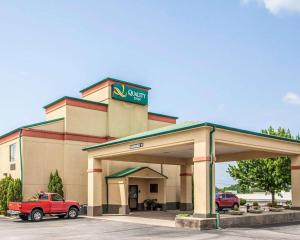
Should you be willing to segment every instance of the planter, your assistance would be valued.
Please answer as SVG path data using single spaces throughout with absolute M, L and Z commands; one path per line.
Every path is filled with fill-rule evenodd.
M 264 212 L 264 210 L 262 209 L 249 209 L 248 212 L 251 213 L 259 214 Z
M 231 215 L 242 215 L 245 213 L 242 211 L 229 210 L 228 213 Z
M 285 209 L 284 208 L 280 208 L 282 207 L 278 208 L 271 207 L 270 206 L 269 211 L 274 212 L 281 212 Z

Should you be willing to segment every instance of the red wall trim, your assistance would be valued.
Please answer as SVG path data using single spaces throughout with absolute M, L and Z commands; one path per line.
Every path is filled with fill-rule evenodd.
M 45 112 L 48 113 L 49 113 L 66 105 L 66 99 L 62 99 L 62 100 L 52 105 L 47 108 L 45 108 Z
M 4 144 L 4 143 L 17 139 L 19 136 L 19 131 L 12 133 L 0 139 L 0 144 Z
M 151 120 L 159 121 L 164 122 L 175 124 L 176 124 L 176 119 L 172 118 L 164 117 L 165 116 L 160 116 L 153 114 L 148 114 L 148 119 Z
M 80 107 L 95 110 L 107 112 L 107 106 L 97 104 L 93 103 L 85 102 L 73 99 L 62 99 L 61 101 L 54 104 L 45 109 L 46 113 L 49 113 L 62 107 L 67 105 L 72 106 Z
M 92 142 L 100 143 L 107 142 L 109 139 L 106 137 L 101 137 L 86 135 L 70 133 L 66 133 L 64 139 L 67 140 L 75 141 Z
M 112 139 L 113 138 L 106 137 L 102 137 L 86 135 L 81 134 L 69 133 L 64 133 L 48 131 L 32 129 L 23 129 L 22 137 L 23 136 L 51 139 L 60 140 L 64 140 L 77 141 L 86 142 L 101 143 L 106 142 Z
M 77 101 L 73 99 L 66 99 L 67 101 L 66 100 L 66 105 L 69 105 L 79 107 L 91 109 L 96 110 L 107 112 L 108 107 L 103 105 L 96 104 L 87 102 Z
M 93 169 L 89 169 L 88 168 L 87 173 L 92 173 L 96 172 L 100 173 L 104 170 L 97 168 Z
M 193 160 L 194 162 L 209 161 L 210 161 L 210 156 L 203 156 L 201 157 L 194 157 Z M 214 158 L 214 162 L 216 160 L 215 156 Z
M 100 83 L 89 89 L 88 89 L 81 94 L 83 98 L 84 97 L 87 96 L 93 93 L 106 87 L 110 86 L 115 82 L 111 80 L 107 80 L 107 81 Z
M 41 138 L 51 139 L 60 140 L 64 140 L 64 135 L 63 133 L 48 131 L 32 129 L 23 129 L 22 134 L 22 136 L 32 137 Z
M 193 176 L 193 174 L 191 173 L 181 173 L 180 176 Z
M 291 169 L 294 170 L 300 170 L 300 166 L 291 166 Z

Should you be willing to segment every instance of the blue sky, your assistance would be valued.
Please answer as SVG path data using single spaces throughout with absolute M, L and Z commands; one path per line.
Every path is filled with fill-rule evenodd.
M 0 1 L 0 78 L 1 84 L 0 107 L 1 111 L 0 126 L 0 134 L 22 125 L 44 120 L 42 106 L 62 96 L 79 96 L 79 90 L 100 79 L 108 76 L 153 87 L 150 93 L 150 110 L 181 117 L 179 121 L 192 120 L 208 121 L 240 128 L 257 131 L 269 126 L 290 128 L 295 135 L 300 132 L 300 0 L 257 0 L 155 1 L 120 1 L 4 1 Z M 232 182 L 225 172 L 226 164 L 217 166 L 217 185 L 226 185 Z

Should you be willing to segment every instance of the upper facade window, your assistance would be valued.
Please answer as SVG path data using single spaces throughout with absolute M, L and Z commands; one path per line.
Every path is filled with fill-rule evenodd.
M 15 162 L 16 160 L 16 143 L 12 144 L 9 146 L 9 152 L 10 150 L 9 155 L 10 153 L 9 158 L 10 162 Z

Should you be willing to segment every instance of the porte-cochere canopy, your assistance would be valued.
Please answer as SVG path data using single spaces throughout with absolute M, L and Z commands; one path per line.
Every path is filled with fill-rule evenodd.
M 300 207 L 300 187 L 296 185 L 300 182 L 300 142 L 296 140 L 277 137 L 255 132 L 234 128 L 211 123 L 191 122 L 187 122 L 179 124 L 173 125 L 141 133 L 118 139 L 83 149 L 88 152 L 89 160 L 89 170 L 97 167 L 101 168 L 101 160 L 107 160 L 148 163 L 180 165 L 181 169 L 181 185 L 180 204 L 183 206 L 191 206 L 192 201 L 191 176 L 194 175 L 194 214 L 202 216 L 212 215 L 215 211 L 214 206 L 214 184 L 215 176 L 214 165 L 219 162 L 244 160 L 265 157 L 290 156 L 292 159 L 292 195 L 294 207 Z M 91 186 L 100 184 L 94 180 L 99 178 L 100 172 L 95 172 L 91 171 L 88 182 L 89 188 L 94 190 L 89 191 L 89 206 L 93 208 L 95 206 L 100 206 L 102 203 L 93 197 L 96 188 Z

